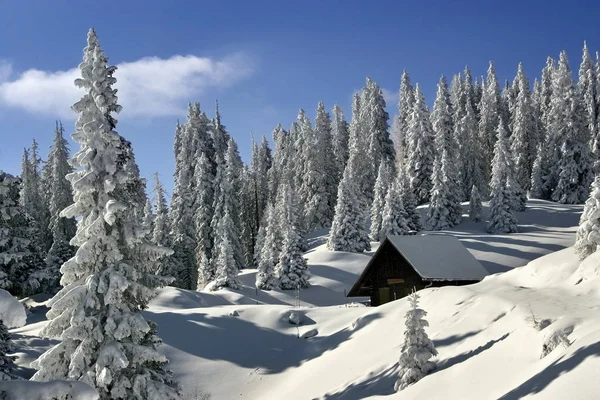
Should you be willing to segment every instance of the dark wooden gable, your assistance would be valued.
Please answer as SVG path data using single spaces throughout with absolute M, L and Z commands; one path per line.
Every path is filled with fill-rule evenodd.
M 351 289 L 348 295 L 349 297 L 372 296 L 379 288 L 388 287 L 395 285 L 410 288 L 415 287 L 418 289 L 423 287 L 423 281 L 419 275 L 412 266 L 387 238 L 380 246 L 369 262 L 358 280 Z

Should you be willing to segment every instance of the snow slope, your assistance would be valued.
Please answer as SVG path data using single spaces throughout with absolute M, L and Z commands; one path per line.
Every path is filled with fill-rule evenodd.
M 403 299 L 375 308 L 348 302 L 344 295 L 368 261 L 369 255 L 328 252 L 324 246 L 325 235 L 316 235 L 309 240 L 310 249 L 307 253 L 312 273 L 312 287 L 300 292 L 300 308 L 296 304 L 295 293 L 282 291 L 258 292 L 253 287 L 254 271 L 247 271 L 242 276 L 245 286 L 238 292 L 224 290 L 214 293 L 192 292 L 171 288 L 163 289 L 146 312 L 146 316 L 158 322 L 164 350 L 171 361 L 170 366 L 186 391 L 186 399 L 199 398 L 198 393 L 210 393 L 213 399 L 353 399 L 376 398 L 429 399 L 515 399 L 530 396 L 542 399 L 593 399 L 600 387 L 596 372 L 600 367 L 600 255 L 594 255 L 580 266 L 571 248 L 559 249 L 572 245 L 581 207 L 531 201 L 529 210 L 518 215 L 521 233 L 504 236 L 487 236 L 483 225 L 465 221 L 455 229 L 441 234 L 456 234 L 488 268 L 509 271 L 488 277 L 476 285 L 427 289 L 421 292 L 421 306 L 428 312 L 429 334 L 440 354 L 434 359 L 438 369 L 416 384 L 399 393 L 393 391 L 407 302 Z M 17 345 L 30 345 L 29 358 L 50 344 L 35 337 L 44 322 L 37 322 L 12 331 L 17 337 Z M 554 332 L 563 332 L 571 343 L 568 347 L 560 346 L 540 360 L 543 344 Z M 290 324 L 290 313 L 301 314 L 301 326 Z M 317 335 L 304 339 L 304 334 L 314 329 Z M 29 317 L 35 322 L 41 307 Z M 511 269 L 534 259 L 528 266 Z M 27 357 L 18 361 L 26 368 Z M 546 320 L 544 329 L 539 329 L 541 320 Z M 560 251 L 538 258 L 555 250 Z

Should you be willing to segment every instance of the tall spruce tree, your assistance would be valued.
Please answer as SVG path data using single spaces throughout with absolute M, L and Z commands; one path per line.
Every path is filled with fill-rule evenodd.
M 479 124 L 479 136 L 481 145 L 483 176 L 485 182 L 489 182 L 491 175 L 491 168 L 497 129 L 500 117 L 500 97 L 499 86 L 494 67 L 492 62 L 490 61 L 487 77 L 479 106 L 480 119 Z M 484 188 L 487 192 L 487 187 Z
M 477 222 L 481 221 L 482 217 L 482 205 L 481 198 L 479 194 L 479 191 L 476 185 L 473 185 L 471 192 L 470 198 L 469 217 L 473 222 Z
M 188 121 L 185 125 L 177 125 L 174 149 L 176 158 L 175 181 L 170 210 L 170 216 L 172 243 L 174 253 L 173 258 L 173 271 L 169 271 L 176 279 L 175 284 L 179 287 L 186 289 L 194 288 L 197 280 L 195 276 L 197 269 L 195 251 L 197 245 L 194 218 L 194 204 L 195 200 L 192 183 L 194 179 L 193 159 L 196 153 L 196 149 L 193 145 L 195 142 L 193 126 L 190 126 L 193 119 L 199 119 L 200 108 L 190 104 L 188 108 Z
M 277 267 L 277 276 L 279 280 L 280 288 L 286 290 L 301 289 L 309 287 L 309 280 L 308 265 L 302 251 L 303 242 L 298 224 L 298 203 L 296 195 L 293 188 L 289 184 L 285 184 L 282 189 L 281 203 L 280 201 L 276 213 L 281 217 L 280 227 L 282 240 Z
M 349 146 L 348 142 L 349 138 L 349 127 L 344 117 L 344 113 L 341 107 L 337 104 L 333 106 L 332 114 L 333 116 L 331 124 L 331 130 L 332 144 L 335 162 L 335 168 L 334 183 L 335 191 L 333 199 L 335 205 L 335 199 L 337 195 L 337 188 L 342 178 L 349 156 Z
M 216 180 L 218 197 L 215 197 L 214 210 L 214 216 L 211 224 L 212 228 L 215 233 L 215 242 L 214 247 L 216 252 L 226 249 L 230 251 L 236 267 L 238 271 L 244 267 L 244 253 L 241 240 L 241 221 L 239 213 L 240 208 L 241 176 L 243 169 L 243 165 L 237 149 L 237 145 L 234 140 L 230 137 L 225 158 L 225 164 L 218 167 Z M 211 258 L 214 271 L 218 274 L 217 269 L 220 267 L 218 263 L 219 258 L 218 254 L 211 254 Z M 219 243 L 227 239 L 227 247 Z M 221 259 L 229 262 L 229 259 L 221 255 Z M 209 275 L 207 282 L 213 279 Z
M 154 227 L 152 241 L 154 244 L 162 247 L 169 247 L 171 242 L 169 237 L 168 214 L 168 208 L 166 198 L 166 194 L 161 182 L 160 181 L 158 173 L 156 171 L 153 176 L 154 182 L 154 191 L 156 216 L 154 222 Z
M 582 59 L 579 69 L 577 89 L 580 97 L 582 99 L 585 116 L 585 124 L 590 134 L 590 147 L 594 148 L 595 134 L 597 131 L 597 122 L 599 105 L 598 102 L 598 78 L 596 74 L 594 63 L 590 56 L 586 41 L 584 44 Z
M 548 57 L 546 65 L 542 71 L 541 90 L 539 102 L 542 126 L 545 134 L 543 158 L 541 163 L 543 182 L 543 194 L 545 199 L 551 199 L 552 193 L 556 186 L 558 181 L 558 163 L 561 157 L 560 152 L 560 139 L 552 127 L 552 104 L 554 76 L 557 70 L 554 59 Z
M 71 183 L 65 177 L 73 171 L 68 162 L 69 157 L 68 142 L 63 136 L 64 130 L 61 123 L 56 123 L 55 136 L 48 155 L 46 181 L 48 204 L 50 215 L 50 224 L 49 228 L 52 235 L 52 244 L 46 257 L 46 262 L 51 276 L 55 277 L 53 286 L 57 287 L 59 276 L 59 267 L 74 255 L 74 248 L 70 245 L 70 241 L 76 234 L 76 224 L 73 218 L 68 219 L 61 216 L 60 212 L 73 202 Z
M 529 82 L 525 75 L 522 64 L 520 62 L 515 80 L 515 87 L 518 88 L 518 92 L 512 113 L 511 126 L 512 134 L 510 138 L 510 150 L 514 168 L 515 180 L 523 190 L 528 190 L 530 187 L 533 164 L 535 159 L 536 141 L 534 114 L 529 87 Z
M 490 185 L 490 202 L 489 206 L 490 210 L 489 220 L 487 226 L 487 232 L 494 234 L 504 234 L 517 232 L 517 220 L 512 212 L 513 202 L 513 198 L 507 184 L 508 178 L 510 171 L 507 133 L 502 123 L 499 123 L 497 131 L 497 138 L 494 149 L 494 157 L 492 165 L 492 179 Z
M 407 223 L 409 230 L 417 232 L 422 230 L 421 215 L 417 208 L 416 199 L 410 187 L 410 183 L 407 175 L 402 168 L 397 174 L 397 178 L 399 181 L 399 187 L 401 200 L 407 216 Z
M 396 131 L 396 136 L 394 140 L 396 147 L 396 157 L 399 169 L 401 168 L 401 164 L 404 164 L 409 153 L 410 152 L 408 139 L 409 125 L 410 119 L 411 119 L 415 101 L 415 91 L 411 83 L 410 77 L 407 71 L 404 69 L 401 79 L 401 83 L 399 92 L 398 113 L 398 117 Z
M 329 115 L 325 110 L 323 102 L 318 105 L 314 131 L 310 126 L 308 119 L 304 114 L 300 127 L 305 138 L 304 144 L 305 162 L 302 183 L 299 192 L 304 205 L 304 212 L 303 221 L 305 229 L 310 231 L 321 228 L 330 226 L 333 218 L 333 203 L 334 175 L 333 152 L 331 140 L 331 123 Z
M 401 182 L 399 178 L 393 179 L 393 181 L 385 197 L 385 203 L 382 214 L 382 220 L 378 240 L 382 243 L 388 235 L 406 235 L 409 231 L 409 217 L 403 205 L 401 189 Z
M 394 146 L 389 134 L 389 115 L 385 109 L 386 105 L 382 91 L 378 84 L 368 78 L 365 93 L 367 100 L 362 109 L 364 117 L 363 121 L 366 137 L 368 141 L 368 146 L 366 155 L 369 162 L 366 166 L 365 181 L 369 185 L 364 188 L 368 190 L 369 199 L 369 203 L 372 201 L 373 189 L 376 178 L 379 165 L 382 161 L 391 162 L 395 162 L 395 153 Z
M 144 228 L 147 232 L 147 240 L 151 240 L 153 229 L 154 231 L 154 222 L 155 216 L 152 203 L 150 199 L 151 198 L 147 198 L 143 210 L 143 215 L 142 224 Z
M 434 134 L 429 111 L 419 85 L 417 84 L 415 88 L 415 101 L 408 127 L 408 133 L 407 140 L 409 153 L 406 160 L 406 171 L 411 178 L 410 185 L 418 204 L 423 204 L 429 202 L 432 184 L 431 180 L 434 155 Z
M 434 162 L 432 178 L 433 182 L 433 186 L 431 190 L 431 198 L 428 207 L 425 225 L 426 229 L 434 231 L 447 229 L 453 226 L 450 214 L 450 201 L 449 199 L 451 195 L 446 176 L 446 172 L 443 166 L 448 164 L 447 155 L 447 151 L 443 150 L 437 153 Z
M 583 203 L 588 198 L 590 185 L 593 178 L 592 171 L 592 163 L 589 145 L 589 133 L 581 97 L 581 93 L 577 91 L 570 70 L 566 53 L 562 51 L 560 56 L 559 67 L 554 75 L 551 108 L 552 117 L 550 121 L 550 128 L 555 138 L 559 138 L 560 150 L 560 158 L 557 166 L 558 178 L 556 187 L 552 193 L 552 200 L 562 203 L 573 204 Z
M 214 180 L 213 167 L 205 152 L 198 152 L 197 155 L 196 167 L 194 171 L 195 195 L 195 203 L 193 206 L 195 213 L 194 217 L 196 246 L 195 251 L 195 260 L 198 271 L 190 278 L 196 280 L 195 288 L 203 288 L 212 277 L 214 270 L 210 263 L 206 263 L 206 260 L 211 260 L 213 249 L 213 244 L 216 226 L 212 226 L 213 219 L 216 215 L 214 212 Z
M 41 332 L 43 336 L 62 340 L 32 364 L 38 370 L 32 379 L 38 381 L 61 379 L 80 380 L 96 387 L 102 399 L 179 399 L 178 385 L 164 368 L 168 360 L 155 349 L 161 343 L 155 334 L 155 325 L 146 321 L 141 313 L 155 293 L 155 289 L 168 281 L 148 270 L 147 263 L 170 251 L 166 249 L 147 245 L 142 238 L 144 231 L 131 209 L 140 206 L 139 200 L 132 197 L 141 180 L 135 173 L 137 167 L 121 138 L 114 130 L 117 122 L 111 114 L 122 110 L 117 103 L 116 90 L 112 88 L 116 67 L 108 66 L 94 31 L 90 30 L 83 60 L 80 65 L 81 77 L 74 82 L 87 92 L 72 108 L 79 114 L 73 139 L 82 146 L 70 162 L 77 170 L 66 177 L 73 183 L 75 203 L 62 212 L 67 217 L 81 217 L 73 243 L 78 247 L 77 254 L 61 267 L 63 289 L 49 302 L 48 323 Z
M 271 203 L 274 203 L 282 180 L 286 180 L 291 183 L 292 170 L 290 171 L 291 164 L 290 155 L 290 151 L 294 148 L 289 134 L 279 123 L 272 133 L 273 140 L 275 144 L 272 165 L 268 172 L 268 198 Z
M 235 259 L 236 249 L 235 241 L 239 241 L 239 237 L 235 237 L 235 224 L 228 208 L 224 208 L 224 214 L 219 218 L 216 233 L 215 249 L 213 253 L 213 262 L 214 276 L 209 284 L 210 290 L 217 290 L 223 288 L 239 289 L 241 284 L 238 278 L 239 264 Z
M 327 246 L 330 250 L 339 251 L 362 252 L 370 249 L 369 233 L 367 230 L 366 203 L 360 183 L 361 173 L 365 158 L 363 153 L 364 145 L 360 117 L 360 103 L 359 96 L 355 93 L 352 106 L 353 114 L 350 126 L 349 149 L 349 160 L 338 188 L 337 201 L 334 219 L 331 226 L 330 235 Z
M 456 162 L 459 157 L 459 148 L 454 133 L 454 129 L 452 119 L 452 108 L 446 80 L 443 75 L 438 83 L 438 89 L 436 98 L 431 116 L 432 125 L 435 136 L 435 142 L 438 152 L 446 153 L 442 158 L 442 167 L 449 191 L 446 199 L 447 203 L 449 223 L 453 226 L 459 224 L 462 218 L 462 210 L 461 201 L 465 190 L 462 187 Z
M 262 242 L 258 264 L 258 269 L 255 283 L 257 288 L 263 290 L 271 290 L 277 287 L 276 269 L 279 261 L 279 255 L 281 251 L 281 242 L 279 220 L 274 203 L 269 203 L 266 212 L 266 217 L 264 225 L 264 236 Z
M 13 294 L 20 297 L 37 293 L 41 283 L 36 279 L 35 275 L 40 265 L 38 250 L 32 238 L 37 232 L 32 228 L 30 219 L 19 203 L 20 180 L 9 174 L 0 171 L 0 288 L 8 290 Z
M 463 142 L 460 146 L 460 157 L 463 161 L 460 165 L 462 169 L 459 173 L 460 180 L 463 182 L 463 199 L 470 199 L 470 192 L 473 185 L 482 188 L 484 184 L 482 164 L 483 163 L 480 142 L 478 132 L 477 121 L 471 97 L 466 97 L 465 112 L 455 128 L 455 132 L 459 132 L 457 136 L 461 138 Z
M 373 241 L 378 241 L 380 237 L 381 227 L 383 215 L 383 211 L 386 204 L 386 196 L 394 178 L 392 167 L 388 162 L 382 162 L 380 164 L 377 178 L 374 189 L 373 202 L 371 208 L 371 217 L 370 236 Z

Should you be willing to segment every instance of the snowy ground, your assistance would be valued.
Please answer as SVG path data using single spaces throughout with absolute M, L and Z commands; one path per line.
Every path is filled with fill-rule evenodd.
M 172 368 L 187 392 L 186 399 L 199 398 L 199 392 L 210 393 L 213 399 L 361 399 L 365 398 L 450 399 L 515 399 L 534 395 L 538 398 L 559 399 L 593 399 L 600 386 L 596 373 L 600 366 L 600 256 L 595 255 L 580 266 L 570 248 L 542 257 L 538 257 L 572 245 L 581 207 L 559 205 L 533 200 L 528 211 L 518 214 L 520 233 L 503 236 L 486 235 L 483 223 L 476 224 L 466 221 L 448 234 L 456 234 L 491 273 L 506 271 L 536 259 L 525 267 L 489 277 L 477 285 L 422 290 L 421 305 L 428 312 L 429 334 L 438 349 L 437 370 L 415 385 L 398 394 L 393 392 L 397 362 L 403 338 L 403 316 L 408 306 L 404 299 L 375 308 L 349 302 L 344 296 L 366 264 L 370 255 L 328 252 L 324 246 L 325 236 L 317 234 L 309 240 L 310 249 L 307 253 L 312 273 L 312 287 L 300 293 L 300 308 L 293 292 L 257 292 L 254 288 L 254 270 L 241 275 L 245 286 L 240 292 L 197 293 L 171 288 L 164 289 L 152 303 L 146 316 L 157 321 Z M 27 326 L 11 331 L 16 339 L 24 375 L 31 373 L 26 365 L 50 344 L 36 336 L 43 323 L 43 305 L 30 314 Z M 543 343 L 549 335 L 558 331 L 564 332 L 572 344 L 567 347 L 560 346 L 540 360 Z M 299 329 L 288 322 L 291 312 L 301 315 L 302 323 Z M 533 323 L 545 319 L 550 324 L 540 331 Z M 312 329 L 317 331 L 315 337 L 301 338 Z

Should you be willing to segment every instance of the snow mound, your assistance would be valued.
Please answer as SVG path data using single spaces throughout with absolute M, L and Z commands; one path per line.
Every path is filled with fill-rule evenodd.
M 13 296 L 8 292 L 6 290 L 0 289 L 0 318 L 8 328 L 18 328 L 25 325 L 27 318 L 24 306 Z
M 98 400 L 99 396 L 95 389 L 85 383 L 78 381 L 68 381 L 58 380 L 47 382 L 19 381 L 0 381 L 0 398 L 4 400 Z

